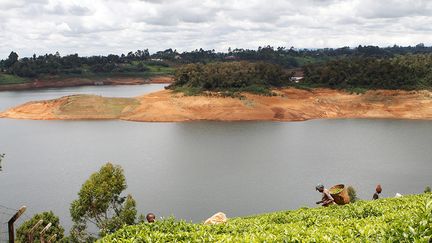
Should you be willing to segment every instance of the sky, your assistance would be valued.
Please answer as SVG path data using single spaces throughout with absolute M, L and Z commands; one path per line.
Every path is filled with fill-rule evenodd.
M 304 48 L 313 48 L 367 45 L 390 46 L 395 44 L 405 46 L 423 43 L 428 46 L 432 45 L 432 1 L 428 0 L 74 0 L 0 0 L 0 59 L 6 58 L 13 49 L 21 56 L 37 55 L 59 51 L 61 55 L 77 53 L 83 56 L 94 55 L 119 54 L 140 49 L 148 49 L 152 52 L 172 48 L 180 51 L 188 51 L 200 48 L 227 51 L 228 47 L 254 49 L 265 45 Z

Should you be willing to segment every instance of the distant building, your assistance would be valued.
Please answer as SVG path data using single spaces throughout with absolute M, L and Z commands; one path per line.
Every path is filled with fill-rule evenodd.
M 238 59 L 236 56 L 230 55 L 231 56 L 227 56 L 223 59 L 228 60 L 234 60 Z
M 294 76 L 290 78 L 290 81 L 295 81 L 293 82 L 297 83 L 303 80 L 305 78 L 301 76 Z

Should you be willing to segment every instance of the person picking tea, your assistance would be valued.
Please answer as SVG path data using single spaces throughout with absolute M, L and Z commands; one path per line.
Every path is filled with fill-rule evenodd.
M 322 206 L 326 207 L 326 206 L 335 204 L 334 198 L 331 195 L 329 191 L 330 190 L 325 189 L 323 184 L 318 184 L 315 189 L 321 193 L 322 193 L 322 200 L 315 203 L 318 204 L 322 204 Z

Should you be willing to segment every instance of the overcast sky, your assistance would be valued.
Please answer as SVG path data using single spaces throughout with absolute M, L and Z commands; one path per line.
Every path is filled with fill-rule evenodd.
M 432 45 L 432 1 L 424 0 L 195 0 L 0 0 L 0 58 L 5 58 L 13 49 L 21 56 L 59 52 L 63 55 L 77 52 L 81 55 L 118 54 L 134 50 L 148 48 L 151 52 L 171 48 L 181 51 L 203 48 L 225 51 L 229 48 L 254 48 L 266 45 L 305 48 L 335 47 L 365 45 L 389 46 L 394 44 L 403 45 L 414 45 L 418 43 Z

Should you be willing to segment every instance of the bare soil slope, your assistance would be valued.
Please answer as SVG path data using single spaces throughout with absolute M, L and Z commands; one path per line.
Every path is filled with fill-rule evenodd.
M 432 119 L 432 92 L 426 91 L 369 91 L 362 95 L 351 94 L 341 91 L 326 89 L 315 89 L 310 91 L 291 88 L 274 91 L 278 96 L 262 96 L 244 93 L 245 99 L 233 98 L 226 98 L 210 96 L 187 96 L 167 90 L 157 92 L 134 98 L 106 98 L 97 96 L 81 95 L 63 97 L 55 100 L 30 102 L 4 112 L 0 113 L 0 117 L 21 119 L 60 120 L 85 119 L 118 119 L 134 121 L 155 121 L 159 122 L 207 120 L 228 121 L 250 121 L 261 120 L 284 121 L 300 121 L 312 119 L 335 118 L 382 118 L 405 119 Z

